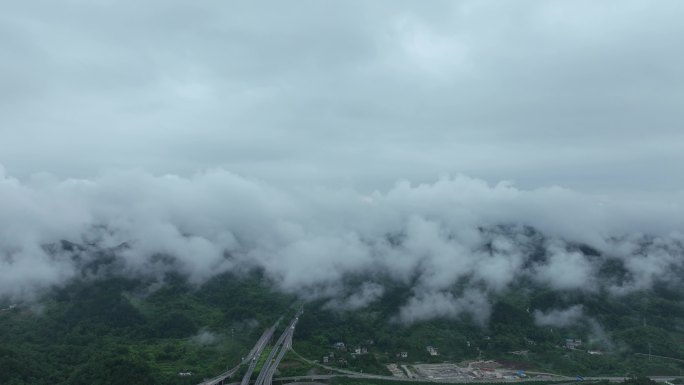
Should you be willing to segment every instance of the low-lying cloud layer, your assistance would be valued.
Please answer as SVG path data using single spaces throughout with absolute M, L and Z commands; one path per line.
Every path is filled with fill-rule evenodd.
M 488 316 L 487 296 L 507 289 L 511 284 L 524 279 L 559 290 L 596 290 L 604 288 L 616 294 L 649 288 L 657 280 L 674 280 L 684 266 L 683 227 L 684 215 L 682 195 L 663 200 L 627 201 L 587 195 L 558 187 L 523 190 L 505 182 L 493 185 L 465 176 L 445 177 L 430 184 L 413 185 L 402 181 L 387 191 L 363 194 L 350 190 L 310 189 L 282 189 L 216 168 L 187 178 L 172 175 L 156 176 L 140 171 L 114 172 L 91 180 L 79 179 L 59 180 L 42 174 L 24 182 L 0 173 L 0 296 L 23 298 L 79 275 L 79 264 L 95 257 L 94 250 L 113 249 L 126 275 L 155 275 L 174 269 L 198 284 L 221 272 L 262 268 L 280 289 L 309 298 L 331 298 L 330 306 L 352 309 L 364 306 L 382 296 L 384 277 L 412 285 L 412 293 L 398 313 L 398 319 L 409 322 L 439 316 L 469 314 L 482 321 Z M 621 260 L 627 272 L 623 280 L 600 279 L 601 267 L 607 260 Z M 356 290 L 343 289 L 345 276 L 368 277 Z M 85 247 L 80 253 L 53 246 L 63 239 Z M 542 325 L 557 313 L 539 314 L 535 316 Z M 580 245 L 586 245 L 599 252 L 582 252 Z
M 540 326 L 552 326 L 565 327 L 573 324 L 585 317 L 582 305 L 575 305 L 565 309 L 560 310 L 556 309 L 547 312 L 543 312 L 539 310 L 535 310 L 533 314 L 534 316 L 535 323 Z

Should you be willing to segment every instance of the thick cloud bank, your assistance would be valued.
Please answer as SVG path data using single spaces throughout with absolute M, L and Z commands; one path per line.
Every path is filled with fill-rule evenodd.
M 57 180 L 45 174 L 23 181 L 0 173 L 0 296 L 23 298 L 82 274 L 79 266 L 98 255 L 97 250 L 110 250 L 128 275 L 159 274 L 170 270 L 179 271 L 198 284 L 221 272 L 263 268 L 279 288 L 309 298 L 331 298 L 330 305 L 350 309 L 363 307 L 382 296 L 384 279 L 411 284 L 412 292 L 397 316 L 407 322 L 438 316 L 472 315 L 477 319 L 486 319 L 488 312 L 487 297 L 522 279 L 559 290 L 610 290 L 614 295 L 650 287 L 657 280 L 674 280 L 684 264 L 682 195 L 663 200 L 630 201 L 585 195 L 558 187 L 523 190 L 504 182 L 493 185 L 464 176 L 444 177 L 431 184 L 414 185 L 402 181 L 387 191 L 362 194 L 349 190 L 309 189 L 281 189 L 219 169 L 184 178 L 172 175 L 156 176 L 139 171 L 109 173 L 91 180 Z M 619 280 L 599 278 L 607 260 L 623 262 L 624 276 Z M 366 277 L 355 291 L 342 283 L 349 276 Z M 543 324 L 559 314 L 538 314 L 537 321 Z M 62 239 L 82 246 L 66 248 Z
M 90 177 L 105 168 L 142 168 L 158 173 L 191 174 L 196 170 L 218 166 L 280 184 L 299 185 L 313 180 L 328 185 L 386 190 L 398 178 L 429 183 L 437 173 L 464 173 L 492 181 L 512 179 L 525 188 L 557 184 L 587 192 L 670 191 L 683 188 L 673 171 L 684 168 L 684 110 L 682 106 L 684 3 L 680 0 L 518 0 L 514 1 L 468 0 L 451 1 L 355 0 L 324 2 L 314 0 L 246 2 L 155 0 L 34 0 L 1 2 L 0 13 L 0 162 L 22 179 L 40 169 L 66 177 Z

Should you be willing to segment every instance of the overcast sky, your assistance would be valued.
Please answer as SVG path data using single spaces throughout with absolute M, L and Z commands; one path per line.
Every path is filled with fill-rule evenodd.
M 365 190 L 386 189 L 399 179 L 431 183 L 441 175 L 464 174 L 494 183 L 506 179 L 524 188 L 558 185 L 588 193 L 635 194 L 645 191 L 667 193 L 683 190 L 684 148 L 684 3 L 678 0 L 552 1 L 306 1 L 284 2 L 49 0 L 43 1 L 4 1 L 0 8 L 0 162 L 9 174 L 22 179 L 44 171 L 61 178 L 91 178 L 114 169 L 142 169 L 157 175 L 169 173 L 187 176 L 213 167 L 280 185 L 321 185 Z
M 355 310 L 381 298 L 385 289 L 378 275 L 415 285 L 396 316 L 405 322 L 468 313 L 483 322 L 489 315 L 489 299 L 522 279 L 555 289 L 623 293 L 651 288 L 655 282 L 681 283 L 684 251 L 684 0 L 452 1 L 178 1 L 48 0 L 0 2 L 0 298 L 27 298 L 80 276 L 83 264 L 99 256 L 96 251 L 118 246 L 115 263 L 125 274 L 161 276 L 171 268 L 198 284 L 221 272 L 262 268 L 279 288 L 310 298 L 331 297 L 329 306 Z M 616 283 L 599 275 L 606 260 L 621 260 L 630 278 Z M 581 306 L 534 313 L 540 325 L 583 313 Z M 56 246 L 62 239 L 89 246 L 78 258 Z M 342 284 L 350 274 L 369 278 L 350 292 Z M 578 242 L 601 251 L 597 258 L 578 253 Z M 452 289 L 465 279 L 469 285 L 459 294 Z M 541 249 L 545 258 L 530 260 Z

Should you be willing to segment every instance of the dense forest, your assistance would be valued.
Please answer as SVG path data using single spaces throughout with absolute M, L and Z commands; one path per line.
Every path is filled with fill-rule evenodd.
M 258 273 L 240 278 L 226 273 L 199 287 L 191 286 L 180 277 L 168 275 L 159 287 L 145 280 L 116 277 L 87 281 L 78 280 L 48 295 L 41 302 L 21 304 L 0 313 L 0 384 L 193 384 L 205 377 L 211 377 L 239 363 L 241 357 L 250 349 L 265 327 L 287 311 L 292 299 L 267 289 Z M 191 372 L 193 376 L 179 377 L 178 372 Z
M 491 315 L 482 323 L 465 315 L 457 318 L 439 318 L 407 324 L 396 320 L 397 311 L 412 289 L 409 285 L 396 282 L 386 277 L 373 277 L 385 287 L 384 295 L 367 306 L 354 310 L 341 310 L 326 298 L 307 303 L 295 333 L 294 350 L 281 368 L 284 375 L 302 374 L 314 368 L 311 362 L 335 351 L 337 359 L 329 364 L 343 369 L 387 374 L 386 364 L 392 362 L 457 362 L 474 359 L 493 359 L 524 369 L 533 369 L 568 375 L 631 375 L 682 374 L 684 354 L 684 293 L 680 287 L 657 283 L 653 289 L 635 292 L 618 297 L 601 292 L 579 291 L 556 291 L 523 281 L 491 299 Z M 193 384 L 237 365 L 262 332 L 278 318 L 291 312 L 297 297 L 279 292 L 271 281 L 259 271 L 239 274 L 224 273 L 200 285 L 190 283 L 183 277 L 171 273 L 159 278 L 126 278 L 113 270 L 107 272 L 107 261 L 100 267 L 93 266 L 80 278 L 29 301 L 0 303 L 0 384 Z M 566 308 L 578 304 L 583 306 L 582 318 L 565 326 L 538 325 L 531 310 Z M 564 345 L 566 339 L 581 340 L 582 344 L 571 349 Z M 357 285 L 368 277 L 349 277 L 348 286 Z M 439 349 L 439 356 L 428 355 L 426 345 Z M 97 279 L 89 278 L 97 268 L 103 268 Z M 368 352 L 361 355 L 351 354 L 356 347 Z M 344 351 L 333 347 L 338 341 L 345 344 Z M 191 372 L 192 376 L 180 377 L 179 372 Z M 406 352 L 409 357 L 398 357 L 399 352 Z

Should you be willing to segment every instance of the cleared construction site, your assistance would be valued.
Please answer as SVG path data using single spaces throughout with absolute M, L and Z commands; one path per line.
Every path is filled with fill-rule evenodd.
M 538 380 L 549 379 L 553 379 L 554 375 L 545 373 L 533 372 L 526 372 L 522 370 L 506 367 L 495 361 L 487 360 L 489 361 L 469 361 L 458 364 L 452 363 L 428 364 L 391 364 L 387 365 L 388 370 L 396 377 L 440 381 L 440 380 L 459 381 L 475 381 L 480 380 L 485 381 L 525 379 L 528 380 L 533 379 Z

